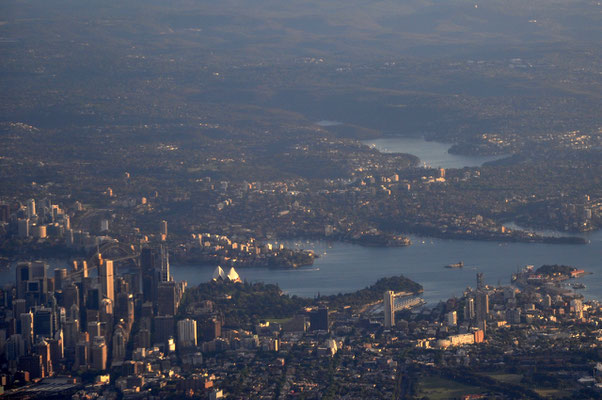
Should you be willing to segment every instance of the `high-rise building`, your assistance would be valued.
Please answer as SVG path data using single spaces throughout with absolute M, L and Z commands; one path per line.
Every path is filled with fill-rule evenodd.
M 178 334 L 178 348 L 186 348 L 193 347 L 197 346 L 197 324 L 195 320 L 189 319 L 184 319 L 177 322 Z
M 394 299 L 394 291 L 386 291 L 383 298 L 384 308 L 384 327 L 389 328 L 395 326 L 395 322 Z
M 202 323 L 200 332 L 201 332 L 204 341 L 210 341 L 222 336 L 221 335 L 222 323 L 222 319 L 216 317 L 212 317 Z
M 319 307 L 318 309 L 311 312 L 310 315 L 310 330 L 314 331 L 318 330 L 323 331 L 329 331 L 329 322 L 328 307 Z
M 75 319 L 76 320 L 68 320 L 63 324 L 64 334 L 64 345 L 66 349 L 74 350 L 77 343 L 79 339 L 79 333 L 80 329 L 79 320 Z
M 161 282 L 158 286 L 157 293 L 158 291 L 157 302 L 157 311 L 158 315 L 175 315 L 177 311 L 178 301 L 177 302 L 176 284 L 173 280 L 168 282 Z
M 166 282 L 171 280 L 169 260 L 169 253 L 166 245 L 161 245 L 160 252 L 161 259 L 160 272 L 160 281 L 162 282 Z
M 45 376 L 49 376 L 53 373 L 51 353 L 49 344 L 45 339 L 35 344 L 35 354 L 38 354 L 42 356 L 42 360 L 44 372 L 45 372 Z
M 0 221 L 3 222 L 8 222 L 10 217 L 10 206 L 7 204 L 0 204 Z
M 63 290 L 63 282 L 66 280 L 67 276 L 67 269 L 65 268 L 58 268 L 54 270 L 54 277 L 55 291 Z
M 455 311 L 451 311 L 446 314 L 446 324 L 449 326 L 456 326 L 457 324 L 457 312 Z
M 61 305 L 67 310 L 70 310 L 73 305 L 77 305 L 79 308 L 79 289 L 77 285 L 73 282 L 63 283 L 63 292 L 62 301 Z M 56 285 L 56 280 L 55 283 Z
M 27 312 L 27 305 L 26 300 L 22 299 L 13 299 L 12 305 L 13 307 L 13 314 L 15 317 L 20 316 L 20 314 Z
M 174 317 L 171 315 L 161 315 L 153 318 L 154 328 L 153 343 L 161 345 L 165 345 L 169 338 L 173 338 L 175 335 L 175 328 Z
M 487 293 L 482 291 L 478 291 L 476 297 L 476 317 L 478 322 L 487 320 L 489 312 L 489 297 Z
M 34 338 L 34 317 L 33 313 L 29 312 L 20 314 L 21 335 L 25 343 L 26 348 L 31 348 Z
M 155 268 L 157 255 L 155 251 L 151 248 L 143 248 L 141 252 L 140 261 L 142 280 L 143 301 L 148 302 L 153 302 L 156 298 L 156 281 L 157 281 Z
M 98 321 L 89 321 L 87 325 L 87 331 L 90 337 L 94 337 L 101 336 L 102 334 L 101 323 Z
M 52 338 L 54 335 L 54 317 L 53 310 L 50 308 L 39 307 L 34 314 L 34 321 L 33 325 L 34 329 L 34 334 L 37 336 Z
M 29 217 L 24 219 L 19 219 L 17 223 L 18 231 L 18 236 L 22 238 L 26 238 L 30 236 L 30 221 Z
M 473 298 L 472 297 L 468 297 L 467 299 L 466 297 L 466 303 L 464 307 L 464 320 L 466 321 L 470 321 L 474 319 L 475 317 L 475 303 Z
M 125 360 L 126 354 L 127 337 L 125 332 L 122 326 L 118 325 L 115 330 L 112 341 L 112 358 L 113 362 L 119 362 Z
M 104 336 L 95 336 L 93 340 L 92 344 L 90 348 L 90 357 L 91 355 L 90 365 L 91 369 L 98 371 L 104 370 L 107 368 L 107 364 L 108 352 L 107 347 Z
M 87 369 L 90 359 L 90 351 L 89 342 L 82 340 L 76 343 L 75 358 L 74 369 Z
M 36 204 L 34 199 L 30 199 L 27 201 L 26 210 L 27 218 L 31 218 L 37 215 L 36 210 Z
M 6 342 L 5 349 L 6 355 L 6 359 L 10 361 L 16 361 L 27 353 L 26 346 L 21 334 L 12 334 Z
M 102 261 L 99 267 L 99 278 L 101 286 L 101 293 L 104 298 L 109 298 L 113 303 L 115 299 L 114 292 L 114 276 L 113 261 L 108 259 Z
M 38 354 L 33 355 L 25 356 L 19 358 L 19 370 L 25 371 L 29 373 L 30 379 L 37 379 L 46 377 L 45 373 L 43 360 L 42 355 Z
M 25 299 L 25 294 L 27 290 L 27 283 L 30 279 L 31 263 L 27 262 L 22 262 L 17 264 L 16 271 L 16 285 L 17 297 L 20 299 Z
M 168 233 L 168 224 L 166 220 L 162 220 L 161 222 L 160 229 L 160 234 L 166 237 Z
M 485 289 L 485 286 L 483 273 L 479 272 L 478 274 L 477 272 L 477 290 L 481 290 Z

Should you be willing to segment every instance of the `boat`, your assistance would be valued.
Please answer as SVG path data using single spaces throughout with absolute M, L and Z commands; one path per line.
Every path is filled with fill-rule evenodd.
M 571 285 L 573 289 L 584 289 L 587 287 L 584 284 L 580 283 L 574 283 Z
M 449 268 L 453 269 L 462 268 L 464 265 L 465 264 L 461 261 L 457 263 L 453 263 L 445 266 L 445 268 Z

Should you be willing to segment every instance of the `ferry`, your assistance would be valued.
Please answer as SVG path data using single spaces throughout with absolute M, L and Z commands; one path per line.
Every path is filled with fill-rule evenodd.
M 462 268 L 464 265 L 465 264 L 461 261 L 457 263 L 453 263 L 445 266 L 445 268 L 449 268 L 453 269 Z

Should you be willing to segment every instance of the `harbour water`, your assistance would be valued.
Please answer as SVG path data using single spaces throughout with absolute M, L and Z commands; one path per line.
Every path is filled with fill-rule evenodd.
M 423 297 L 430 305 L 454 296 L 460 296 L 467 286 L 476 287 L 476 272 L 483 272 L 487 284 L 509 284 L 511 274 L 526 265 L 561 264 L 577 266 L 593 273 L 574 280 L 586 284 L 586 289 L 580 291 L 588 298 L 602 300 L 602 231 L 587 235 L 591 243 L 587 245 L 569 245 L 530 243 L 504 243 L 481 241 L 466 241 L 411 237 L 413 245 L 401 248 L 375 248 L 337 242 L 329 243 L 324 241 L 306 242 L 284 242 L 288 246 L 314 250 L 320 256 L 313 266 L 300 268 L 295 270 L 262 268 L 242 269 L 238 271 L 242 279 L 252 282 L 259 281 L 278 284 L 286 293 L 305 297 L 350 292 L 366 287 L 383 277 L 403 274 L 423 285 L 425 291 Z M 177 265 L 172 267 L 173 274 L 177 280 L 186 280 L 192 285 L 210 280 L 214 266 Z M 444 266 L 460 261 L 465 262 L 462 269 L 449 269 Z
M 421 165 L 425 165 L 430 167 L 455 168 L 472 167 L 481 166 L 484 162 L 493 161 L 504 157 L 502 156 L 465 156 L 448 153 L 448 151 L 451 146 L 450 144 L 438 142 L 430 142 L 420 137 L 402 137 L 396 136 L 362 141 L 363 144 L 374 147 L 380 151 L 386 153 L 406 153 L 416 155 L 420 160 Z
M 460 296 L 467 286 L 476 287 L 476 272 L 483 272 L 488 284 L 509 284 L 512 273 L 526 265 L 562 264 L 580 267 L 591 273 L 576 280 L 587 285 L 581 292 L 588 298 L 602 300 L 602 231 L 584 235 L 591 243 L 587 245 L 570 245 L 531 243 L 505 243 L 477 241 L 445 240 L 412 236 L 412 246 L 400 248 L 375 248 L 336 242 L 285 242 L 287 246 L 314 250 L 320 256 L 312 267 L 279 270 L 263 268 L 242 269 L 238 272 L 244 280 L 277 283 L 286 293 L 305 297 L 350 292 L 369 286 L 381 277 L 403 274 L 424 286 L 424 299 L 430 304 L 455 296 Z M 422 163 L 435 167 L 458 168 L 469 166 L 477 166 L 500 157 L 476 157 L 460 156 L 448 153 L 449 144 L 427 141 L 422 138 L 389 137 L 363 142 L 385 152 L 401 152 L 413 154 L 419 157 Z M 175 278 L 187 280 L 192 285 L 210 280 L 214 267 L 182 265 L 172 268 Z M 443 266 L 463 261 L 464 267 L 460 269 L 450 269 Z M 338 124 L 334 121 L 320 121 L 324 124 Z

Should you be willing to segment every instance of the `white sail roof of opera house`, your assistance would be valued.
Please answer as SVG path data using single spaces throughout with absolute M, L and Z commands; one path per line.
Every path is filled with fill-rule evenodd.
M 215 280 L 224 280 L 226 279 L 226 275 L 223 269 L 219 266 L 217 266 L 213 273 L 213 275 L 212 279 Z

